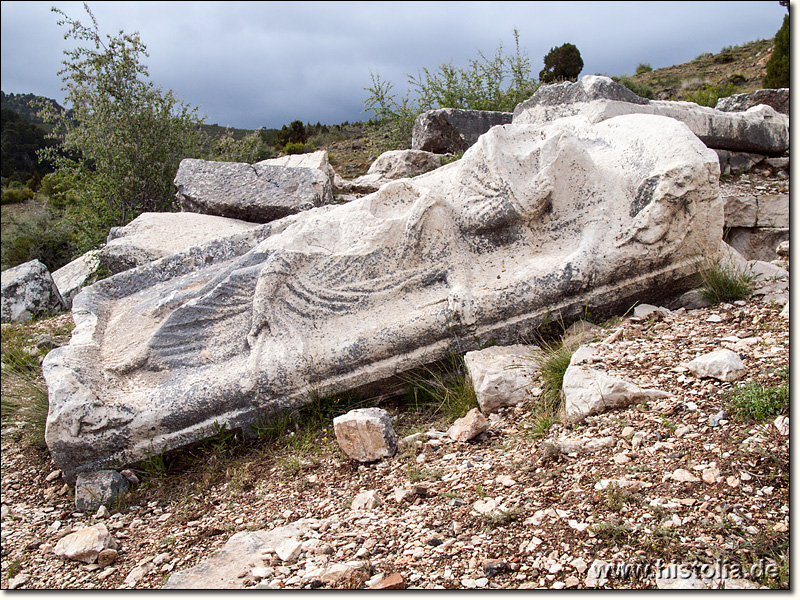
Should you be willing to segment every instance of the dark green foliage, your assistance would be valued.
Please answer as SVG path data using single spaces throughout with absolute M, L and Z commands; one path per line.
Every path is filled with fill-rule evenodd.
M 308 138 L 304 124 L 299 120 L 295 120 L 290 123 L 289 128 L 285 125 L 282 127 L 277 137 L 278 144 L 283 147 L 290 143 L 295 144 L 305 144 Z
M 570 43 L 566 43 L 561 46 L 552 48 L 548 54 L 544 56 L 544 68 L 539 74 L 540 83 L 544 84 L 567 80 L 576 81 L 583 68 L 584 64 L 579 51 L 577 47 Z
M 653 70 L 652 66 L 648 63 L 639 63 L 636 68 L 636 71 L 635 71 L 637 75 L 643 73 L 652 72 Z
M 48 270 L 52 272 L 65 265 L 78 255 L 76 233 L 71 224 L 48 213 L 45 213 L 22 219 L 10 219 L 0 241 L 2 270 L 36 259 L 47 266 Z
M 34 192 L 28 187 L 11 187 L 2 191 L 2 198 L 1 205 L 22 203 L 34 197 Z
M 23 181 L 34 175 L 39 178 L 53 169 L 49 163 L 40 163 L 38 152 L 52 143 L 46 140 L 46 134 L 43 128 L 29 122 L 13 109 L 2 106 L 0 119 L 2 132 L 0 136 L 2 147 L 2 178 Z
M 782 88 L 788 88 L 790 83 L 790 21 L 788 13 L 784 18 L 783 24 L 776 34 L 773 51 L 771 56 L 766 66 L 766 74 L 762 83 L 763 87 L 775 89 Z

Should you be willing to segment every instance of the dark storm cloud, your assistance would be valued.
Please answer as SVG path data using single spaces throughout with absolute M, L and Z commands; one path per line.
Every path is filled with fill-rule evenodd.
M 501 42 L 507 51 L 513 50 L 513 28 L 519 29 L 521 45 L 530 58 L 534 77 L 542 67 L 542 57 L 553 47 L 570 41 L 580 49 L 585 64 L 583 74 L 631 75 L 640 61 L 656 68 L 688 61 L 705 52 L 718 52 L 722 47 L 774 36 L 786 11 L 776 2 L 742 2 L 160 2 L 89 2 L 103 33 L 139 32 L 150 53 L 147 61 L 152 79 L 163 88 L 172 88 L 184 102 L 199 107 L 210 123 L 246 128 L 277 127 L 294 119 L 330 124 L 367 119 L 363 106 L 371 71 L 394 83 L 396 93 L 406 92 L 406 74 L 416 74 L 423 66 L 434 70 L 442 61 L 464 66 L 481 51 L 490 57 Z M 73 18 L 88 22 L 80 2 L 2 2 L 2 91 L 35 93 L 63 100 L 58 72 L 66 45 L 50 6 L 55 5 Z

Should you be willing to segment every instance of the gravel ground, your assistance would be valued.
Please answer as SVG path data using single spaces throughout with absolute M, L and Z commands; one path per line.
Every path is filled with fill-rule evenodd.
M 2 439 L 2 566 L 0 580 L 3 588 L 38 589 L 161 588 L 171 573 L 202 563 L 239 531 L 267 530 L 308 518 L 312 523 L 299 558 L 285 563 L 269 553 L 237 575 L 241 586 L 354 588 L 379 580 L 379 574 L 398 574 L 403 586 L 423 588 L 655 588 L 655 565 L 676 562 L 707 572 L 709 564 L 725 565 L 739 585 L 789 587 L 789 422 L 773 418 L 761 423 L 736 418 L 727 403 L 731 391 L 749 382 L 773 387 L 787 380 L 789 363 L 789 322 L 780 305 L 755 296 L 749 300 L 644 319 L 625 318 L 613 326 L 622 329 L 613 344 L 596 344 L 595 366 L 640 385 L 670 392 L 672 397 L 587 418 L 580 426 L 555 425 L 539 436 L 530 404 L 503 410 L 491 420 L 490 431 L 467 443 L 455 443 L 433 430 L 422 435 L 418 447 L 372 465 L 358 465 L 346 459 L 328 431 L 321 431 L 317 440 L 246 447 L 207 448 L 188 453 L 165 474 L 155 460 L 140 486 L 118 505 L 89 515 L 75 512 L 74 490 L 64 483 L 46 451 L 26 443 L 20 430 L 5 426 Z M 113 563 L 102 567 L 58 558 L 53 552 L 58 539 L 101 521 L 121 545 Z M 735 384 L 694 377 L 684 365 L 697 356 L 726 346 L 741 355 L 749 371 Z M 305 577 L 319 568 L 359 560 L 364 568 L 325 583 Z M 391 407 L 398 432 L 428 431 L 431 424 Z M 350 510 L 353 497 L 367 490 L 375 490 L 383 503 L 371 510 Z M 553 440 L 575 440 L 585 451 L 553 453 Z M 608 563 L 614 568 L 598 582 L 589 566 Z M 789 185 L 751 178 L 738 186 Z

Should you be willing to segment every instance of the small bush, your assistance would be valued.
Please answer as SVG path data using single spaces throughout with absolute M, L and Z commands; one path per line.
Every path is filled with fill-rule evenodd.
M 706 86 L 693 94 L 687 92 L 685 95 L 687 101 L 694 102 L 701 106 L 715 107 L 720 98 L 731 96 L 739 91 L 738 87 L 729 82 L 724 82 L 716 86 Z
M 653 69 L 649 63 L 639 63 L 636 68 L 636 75 L 644 73 L 652 72 Z
M 750 272 L 740 270 L 730 267 L 726 267 L 719 262 L 704 265 L 699 272 L 703 282 L 701 289 L 702 296 L 713 304 L 743 300 L 749 297 L 753 290 L 757 277 Z
M 736 60 L 734 55 L 729 51 L 722 50 L 724 51 L 719 54 L 713 57 L 713 62 L 719 64 L 725 64 L 733 62 Z
M 287 142 L 283 148 L 283 152 L 288 155 L 293 154 L 300 154 L 314 151 L 314 147 L 309 144 L 298 142 Z
M 780 414 L 788 414 L 789 398 L 789 386 L 788 381 L 780 385 L 768 387 L 764 387 L 757 383 L 753 382 L 734 392 L 729 397 L 728 408 L 734 415 L 743 420 L 763 423 L 773 419 Z
M 34 197 L 34 192 L 28 187 L 20 187 L 16 188 L 9 188 L 2 191 L 2 198 L 0 202 L 3 205 L 22 203 Z
M 78 255 L 74 230 L 71 224 L 45 213 L 22 219 L 9 219 L 8 229 L 4 231 L 0 243 L 0 260 L 3 270 L 36 259 L 40 260 L 52 272 L 65 265 Z

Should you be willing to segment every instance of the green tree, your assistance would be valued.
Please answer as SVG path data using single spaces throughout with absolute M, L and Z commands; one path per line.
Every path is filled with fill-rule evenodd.
M 784 16 L 783 24 L 776 34 L 773 51 L 771 56 L 766 66 L 766 74 L 762 82 L 763 88 L 788 88 L 790 83 L 790 19 L 789 14 Z M 789 12 L 789 3 L 781 1 L 781 5 L 785 6 Z
M 142 61 L 148 55 L 138 33 L 101 36 L 97 22 L 87 4 L 83 3 L 92 25 L 86 26 L 55 8 L 51 9 L 61 16 L 57 24 L 66 27 L 65 38 L 79 42 L 75 49 L 65 51 L 64 67 L 59 73 L 65 86 L 66 100 L 72 111 L 58 110 L 47 104 L 40 105 L 40 117 L 54 126 L 53 135 L 60 143 L 60 148 L 45 150 L 43 155 L 53 161 L 60 179 L 71 189 L 76 202 L 71 208 L 71 214 L 82 235 L 82 249 L 94 247 L 105 238 L 109 227 L 125 224 L 144 211 L 169 211 L 175 208 L 175 190 L 173 180 L 182 158 L 203 156 L 204 140 L 198 110 L 178 101 L 171 90 L 163 91 L 150 82 L 147 68 Z
M 566 43 L 561 46 L 552 48 L 548 54 L 544 56 L 544 69 L 541 70 L 539 76 L 540 83 L 550 83 L 567 80 L 576 81 L 583 68 L 584 64 L 579 51 L 577 47 L 570 43 Z
M 263 129 L 258 129 L 236 141 L 230 131 L 226 131 L 224 135 L 215 142 L 212 154 L 214 160 L 229 162 L 254 163 L 271 158 L 275 155 L 268 132 Z
M 42 128 L 27 121 L 14 110 L 4 106 L 0 110 L 0 137 L 2 149 L 2 178 L 9 178 L 23 181 L 31 177 L 38 179 L 52 169 L 48 163 L 40 163 L 37 152 L 48 145 L 45 132 Z

